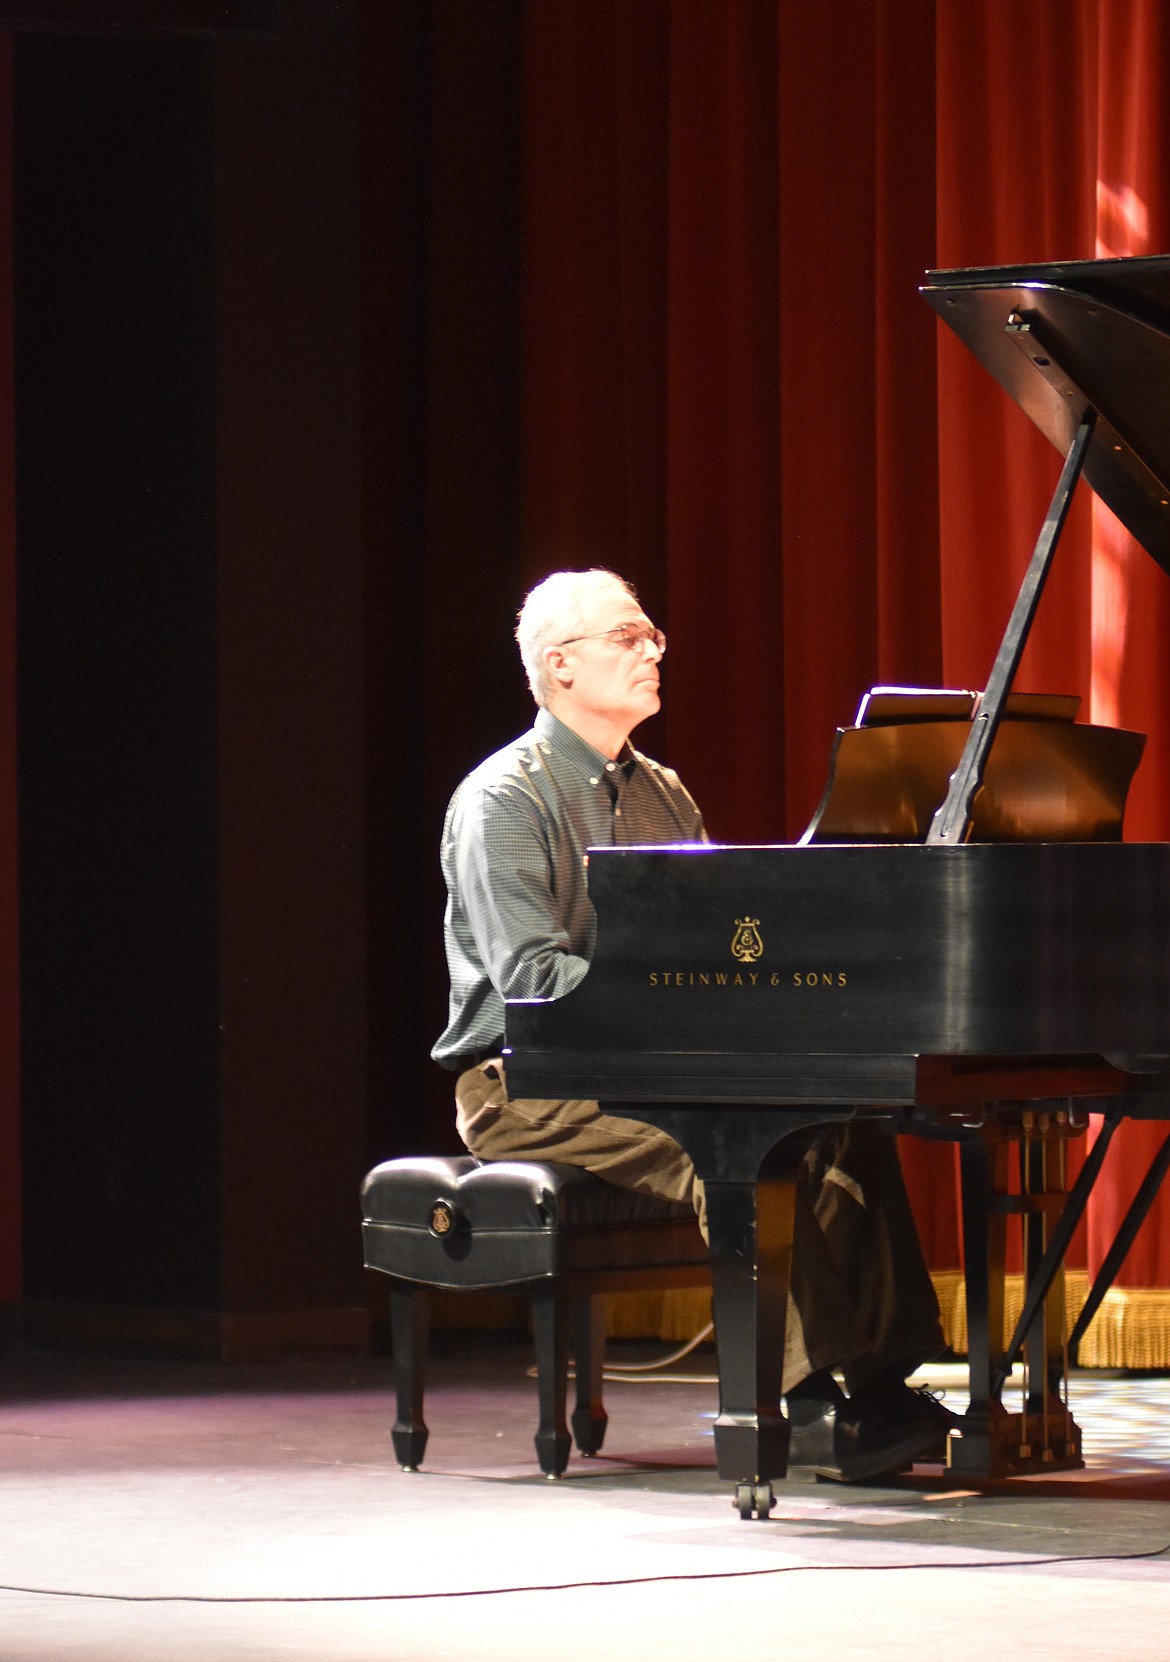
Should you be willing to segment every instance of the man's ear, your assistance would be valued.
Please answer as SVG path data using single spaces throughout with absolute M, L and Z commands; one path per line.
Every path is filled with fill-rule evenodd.
M 543 651 L 543 659 L 549 680 L 560 687 L 567 687 L 572 684 L 573 674 L 566 654 L 562 646 L 547 646 Z

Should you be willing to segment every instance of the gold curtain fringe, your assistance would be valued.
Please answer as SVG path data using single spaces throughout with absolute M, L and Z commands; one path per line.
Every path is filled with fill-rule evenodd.
M 1111 1288 L 1080 1345 L 1080 1366 L 1103 1368 L 1170 1369 L 1170 1288 L 1142 1289 Z M 711 1319 L 711 1294 L 701 1289 L 672 1289 L 667 1291 L 619 1294 L 611 1300 L 609 1330 L 612 1338 L 653 1338 L 674 1342 L 688 1340 Z M 931 1272 L 939 1300 L 946 1343 L 958 1354 L 966 1353 L 967 1335 L 964 1276 L 960 1270 Z M 1014 1274 L 1005 1279 L 1005 1337 L 1010 1336 L 1023 1304 L 1023 1275 Z M 1070 1329 L 1091 1285 L 1086 1271 L 1066 1272 L 1066 1296 Z
M 611 1338 L 652 1338 L 680 1342 L 690 1339 L 711 1320 L 711 1294 L 703 1288 L 679 1288 L 644 1292 L 625 1292 L 613 1295 L 610 1300 L 608 1332 Z
M 1106 1295 L 1079 1348 L 1078 1363 L 1088 1367 L 1149 1369 L 1162 1370 L 1170 1368 L 1170 1289 L 1114 1289 Z
M 1102 1368 L 1170 1369 L 1170 1288 L 1113 1288 L 1106 1295 L 1079 1346 L 1079 1366 Z M 948 1344 L 958 1353 L 966 1352 L 967 1338 L 964 1281 L 959 1271 L 933 1275 L 939 1295 L 944 1329 Z M 1067 1328 L 1072 1326 L 1091 1285 L 1087 1271 L 1066 1271 Z M 1016 1273 L 1005 1278 L 1005 1325 L 1011 1333 L 1023 1304 L 1023 1276 Z

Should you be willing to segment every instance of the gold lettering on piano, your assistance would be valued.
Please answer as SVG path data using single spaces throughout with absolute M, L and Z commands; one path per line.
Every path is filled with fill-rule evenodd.
M 661 970 L 648 972 L 648 984 L 653 987 L 696 987 L 757 986 L 760 980 L 760 973 L 753 971 L 742 972 L 718 971 L 681 971 Z M 773 985 L 777 981 L 773 975 Z
M 801 989 L 844 989 L 848 984 L 847 971 L 833 969 L 781 971 L 729 970 L 690 970 L 660 969 L 647 972 L 647 984 L 654 988 L 755 988 L 759 986 L 786 987 Z

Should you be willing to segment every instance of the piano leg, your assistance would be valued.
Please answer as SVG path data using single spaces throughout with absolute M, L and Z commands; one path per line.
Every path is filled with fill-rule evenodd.
M 785 1476 L 790 1428 L 781 1408 L 784 1336 L 792 1242 L 795 1179 L 753 1183 L 707 1181 L 706 1190 L 721 1408 L 715 1426 L 715 1443 L 719 1475 L 736 1483 L 736 1502 L 741 1516 L 766 1518 L 774 1505 L 772 1479 Z
M 705 1186 L 721 1406 L 714 1430 L 718 1474 L 736 1485 L 735 1502 L 743 1518 L 766 1518 L 774 1504 L 772 1481 L 786 1474 L 790 1427 L 782 1410 L 783 1362 L 794 1223 L 796 1180 L 805 1151 L 820 1132 L 850 1116 L 848 1111 L 795 1109 L 780 1121 L 773 1108 L 749 1108 L 720 1104 L 716 1111 L 701 1114 L 672 1104 L 605 1103 L 607 1111 L 643 1119 L 666 1131 L 688 1151 Z

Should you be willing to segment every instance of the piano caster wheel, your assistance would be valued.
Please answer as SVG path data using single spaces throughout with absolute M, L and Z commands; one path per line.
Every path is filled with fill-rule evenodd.
M 770 1482 L 752 1484 L 744 1482 L 737 1485 L 734 1503 L 742 1520 L 754 1517 L 766 1519 L 775 1505 L 775 1499 Z

